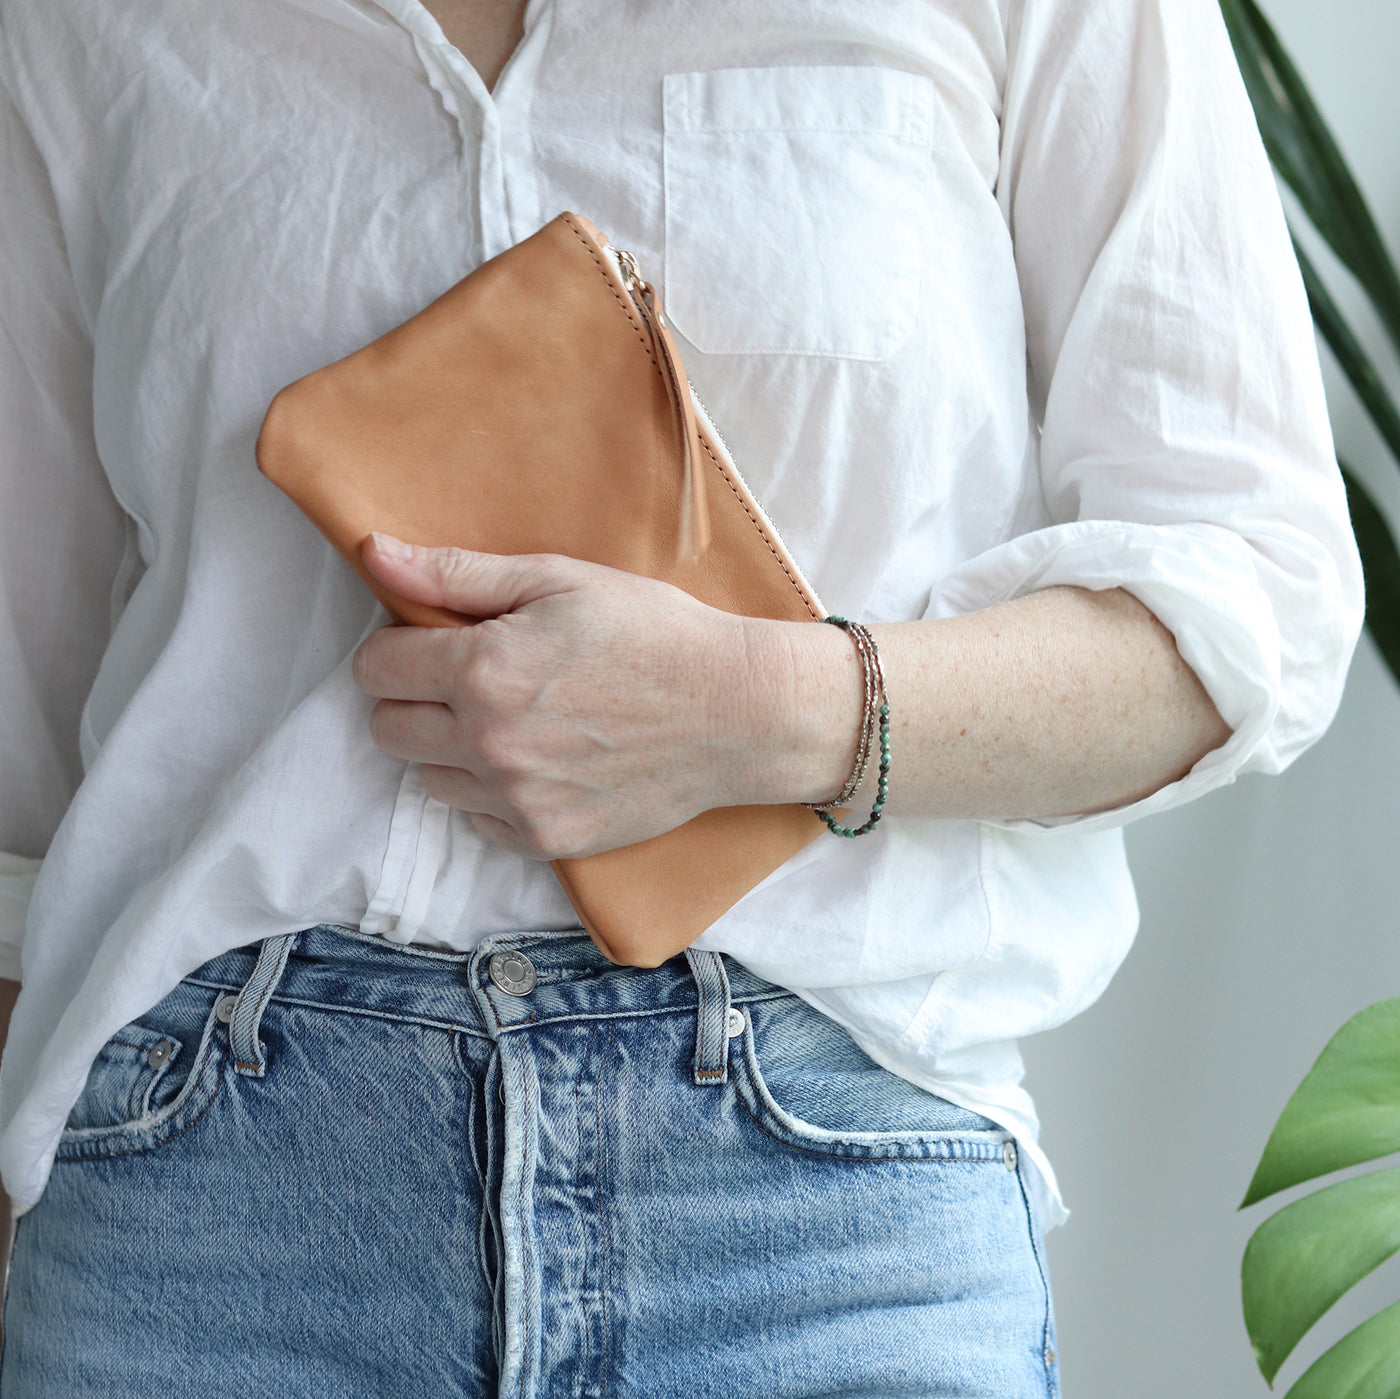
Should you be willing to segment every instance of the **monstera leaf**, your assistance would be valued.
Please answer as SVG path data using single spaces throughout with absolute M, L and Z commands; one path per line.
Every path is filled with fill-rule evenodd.
M 1300 1199 L 1266 1220 L 1255 1232 L 1245 1252 L 1242 1274 L 1245 1320 L 1260 1368 L 1269 1383 L 1303 1336 L 1347 1291 L 1400 1249 L 1400 1167 L 1357 1176 Z M 1242 1206 L 1247 1207 L 1278 1192 L 1400 1151 L 1400 1001 L 1397 997 L 1362 1011 L 1338 1032 L 1286 1106 L 1270 1138 Z M 1400 1307 L 1399 1303 L 1354 1332 L 1324 1355 L 1289 1392 L 1288 1399 L 1393 1399 L 1400 1394 Z

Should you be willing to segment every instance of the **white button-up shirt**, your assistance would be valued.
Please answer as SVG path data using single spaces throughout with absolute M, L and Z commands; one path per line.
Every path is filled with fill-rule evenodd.
M 425 794 L 418 768 L 376 748 L 350 654 L 387 616 L 328 542 L 256 468 L 252 447 L 268 402 L 282 385 L 371 341 L 565 208 L 589 215 L 660 284 L 691 375 L 752 486 L 828 609 L 869 622 L 946 618 L 1055 584 L 1129 589 L 1163 620 L 1234 733 L 1187 776 L 1134 805 L 1084 818 L 990 822 L 894 816 L 864 840 L 818 839 L 754 890 L 701 938 L 832 1015 L 881 1065 L 1010 1127 L 1044 1176 L 1048 1219 L 1061 1211 L 1021 1079 L 1016 1039 L 1065 1021 L 1098 997 L 1129 947 L 1137 920 L 1120 827 L 1252 771 L 1279 772 L 1332 718 L 1363 614 L 1359 567 L 1332 448 L 1310 318 L 1273 183 L 1213 0 L 530 0 L 525 36 L 491 94 L 417 0 L 0 1 L 3 189 L 0 211 L 0 827 L 0 970 L 23 981 L 0 1077 L 0 1173 L 20 1212 L 38 1199 L 65 1119 L 100 1045 L 206 959 L 230 947 L 324 921 L 410 942 L 466 948 L 489 932 L 578 926 L 551 869 L 479 841 L 464 815 Z

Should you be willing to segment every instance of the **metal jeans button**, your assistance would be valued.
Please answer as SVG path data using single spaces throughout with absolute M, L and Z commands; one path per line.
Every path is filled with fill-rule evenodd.
M 1018 1155 L 1015 1143 L 1007 1140 L 1003 1148 L 1003 1161 L 1008 1171 L 1013 1171 L 1017 1168 L 1018 1160 Z
M 220 999 L 216 1007 L 216 1016 L 220 1022 L 227 1024 L 231 1021 L 237 998 L 235 994 L 229 994 Z
M 521 952 L 497 952 L 488 960 L 488 972 L 492 980 L 501 990 L 510 995 L 523 997 L 531 992 L 537 984 L 536 968 L 529 958 Z
M 728 1037 L 733 1038 L 739 1036 L 744 1033 L 746 1023 L 743 1011 L 735 1007 L 731 1007 L 728 1014 L 727 1031 Z
M 164 1064 L 171 1056 L 174 1050 L 174 1045 L 171 1040 L 163 1038 L 148 1051 L 147 1058 L 148 1065 L 153 1068 L 157 1068 Z

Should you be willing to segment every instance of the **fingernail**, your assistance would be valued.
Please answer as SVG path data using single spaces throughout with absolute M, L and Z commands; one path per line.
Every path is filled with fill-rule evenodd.
M 385 556 L 401 562 L 409 562 L 413 560 L 416 550 L 414 546 L 386 533 L 376 531 L 371 533 L 376 547 Z

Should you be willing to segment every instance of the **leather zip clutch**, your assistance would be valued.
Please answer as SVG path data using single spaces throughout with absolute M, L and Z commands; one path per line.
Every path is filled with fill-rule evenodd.
M 348 356 L 293 382 L 275 395 L 255 447 L 259 469 L 289 495 L 360 576 L 397 623 L 469 626 L 475 618 L 403 599 L 385 589 L 363 564 L 360 552 L 371 530 L 382 529 L 414 543 L 501 553 L 560 553 L 657 578 L 733 614 L 819 622 L 826 612 L 739 472 L 686 374 L 656 294 L 628 253 L 614 248 L 592 222 L 568 211 L 475 270 L 410 319 Z M 680 952 L 761 881 L 826 829 L 811 809 L 787 803 L 711 810 L 662 835 L 608 852 L 551 863 L 584 928 L 613 962 L 652 967 Z

